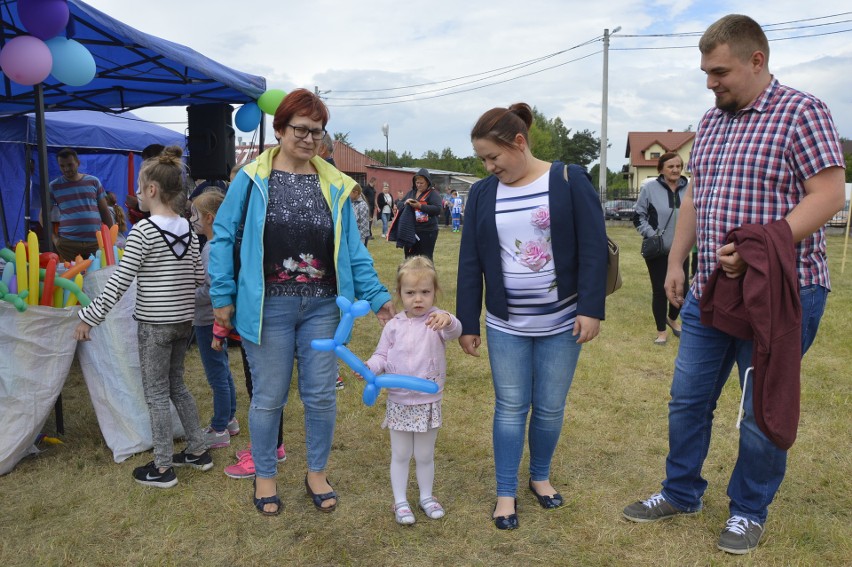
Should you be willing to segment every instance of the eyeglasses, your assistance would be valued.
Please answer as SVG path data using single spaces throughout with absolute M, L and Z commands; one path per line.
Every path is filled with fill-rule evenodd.
M 298 139 L 305 139 L 309 134 L 313 140 L 318 141 L 322 139 L 326 133 L 326 129 L 310 129 L 303 126 L 295 126 L 291 124 L 286 125 L 293 128 L 294 136 Z

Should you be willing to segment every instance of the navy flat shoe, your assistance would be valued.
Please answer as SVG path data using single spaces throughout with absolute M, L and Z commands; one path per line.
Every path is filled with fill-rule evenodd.
M 333 490 L 330 492 L 322 494 L 317 494 L 312 491 L 308 482 L 307 475 L 305 476 L 305 485 L 307 494 L 312 500 L 315 507 L 322 512 L 329 513 L 335 510 L 339 499 L 337 493 Z M 321 505 L 326 501 L 334 498 L 335 502 L 332 506 L 324 507 Z
M 500 516 L 492 518 L 496 528 L 500 530 L 513 530 L 519 528 L 519 522 L 517 514 L 517 497 L 515 500 L 515 512 L 506 516 Z M 495 503 L 494 511 L 496 511 L 497 504 Z
M 254 505 L 258 511 L 260 513 L 265 516 L 276 516 L 280 514 L 283 507 L 281 500 L 277 494 L 272 496 L 257 498 L 256 495 L 256 481 L 253 481 L 253 486 L 252 497 Z M 275 504 L 277 508 L 273 511 L 267 511 L 263 508 L 268 504 Z
M 529 489 L 534 494 L 542 508 L 547 509 L 554 509 L 562 506 L 564 502 L 562 496 L 558 493 L 556 493 L 552 496 L 547 496 L 539 494 L 534 488 L 531 479 L 529 481 Z

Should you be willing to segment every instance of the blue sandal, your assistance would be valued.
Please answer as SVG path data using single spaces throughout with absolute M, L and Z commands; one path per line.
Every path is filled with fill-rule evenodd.
M 256 495 L 256 481 L 253 481 L 253 489 L 252 496 L 254 505 L 261 514 L 265 516 L 275 516 L 279 515 L 283 507 L 281 500 L 277 494 L 272 496 L 257 498 Z M 275 504 L 277 508 L 273 511 L 267 511 L 263 508 L 268 504 Z
M 322 512 L 329 513 L 335 510 L 339 499 L 337 493 L 333 490 L 330 492 L 322 494 L 317 494 L 312 491 L 308 482 L 307 474 L 305 480 L 305 485 L 307 494 L 312 500 L 315 507 Z M 326 507 L 322 506 L 323 502 L 332 499 L 336 500 L 333 505 Z

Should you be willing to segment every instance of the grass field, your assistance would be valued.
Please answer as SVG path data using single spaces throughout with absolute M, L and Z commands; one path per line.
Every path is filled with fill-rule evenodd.
M 388 471 L 389 449 L 387 433 L 379 428 L 383 415 L 383 399 L 371 408 L 361 404 L 361 385 L 345 371 L 346 388 L 338 393 L 339 413 L 328 477 L 341 496 L 339 509 L 331 515 L 316 513 L 301 484 L 306 470 L 302 408 L 295 389 L 286 413 L 285 432 L 288 460 L 279 467 L 278 490 L 286 508 L 278 518 L 262 518 L 250 503 L 251 481 L 228 479 L 221 471 L 248 442 L 247 402 L 237 350 L 231 349 L 232 366 L 238 386 L 238 417 L 244 429 L 229 449 L 213 450 L 215 468 L 209 472 L 178 470 L 179 485 L 170 491 L 143 487 L 132 481 L 131 470 L 151 460 L 150 451 L 116 465 L 102 438 L 76 362 L 63 391 L 66 432 L 63 445 L 50 446 L 39 456 L 23 460 L 11 473 L 0 478 L 0 566 L 37 565 L 413 565 L 674 565 L 849 565 L 852 560 L 852 457 L 850 442 L 852 330 L 852 261 L 841 276 L 842 236 L 829 238 L 833 290 L 816 342 L 803 363 L 802 413 L 798 439 L 790 452 L 788 475 L 771 508 L 764 539 L 758 551 L 739 559 L 716 550 L 715 542 L 727 516 L 726 484 L 734 463 L 737 435 L 734 427 L 740 391 L 735 379 L 728 382 L 716 413 L 715 432 L 703 473 L 710 484 L 701 515 L 649 525 L 632 524 L 620 518 L 623 505 L 659 490 L 667 448 L 667 401 L 677 342 L 672 336 L 665 348 L 654 347 L 649 282 L 634 229 L 624 224 L 607 230 L 621 246 L 625 286 L 609 298 L 601 335 L 584 348 L 568 402 L 566 423 L 553 464 L 552 481 L 567 500 L 564 508 L 543 511 L 526 488 L 526 458 L 519 473 L 519 531 L 499 532 L 489 520 L 494 498 L 491 426 L 493 399 L 486 353 L 478 359 L 464 355 L 456 343 L 448 345 L 448 373 L 443 426 L 438 438 L 435 493 L 448 509 L 444 519 L 433 522 L 418 512 L 416 525 L 404 528 L 394 523 Z M 453 312 L 459 235 L 442 229 L 435 256 L 444 289 L 439 305 Z M 194 347 L 187 358 L 187 378 L 204 420 L 211 416 L 211 396 Z M 351 349 L 366 359 L 379 338 L 380 328 L 374 317 L 358 320 Z M 390 242 L 370 242 L 381 278 L 389 285 L 402 254 Z M 413 473 L 408 496 L 414 502 L 417 493 Z M 55 431 L 52 416 L 45 432 Z

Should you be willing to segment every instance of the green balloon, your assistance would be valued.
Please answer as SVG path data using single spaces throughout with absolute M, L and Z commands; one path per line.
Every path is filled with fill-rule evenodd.
M 265 92 L 258 98 L 257 103 L 261 110 L 268 115 L 274 115 L 278 107 L 286 95 L 285 91 L 278 89 L 270 89 Z

